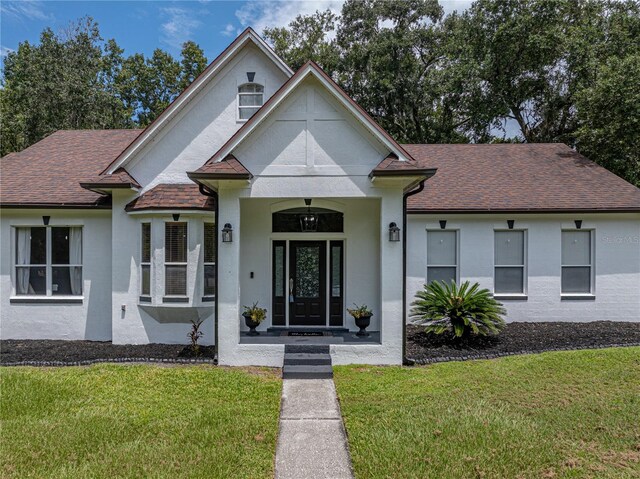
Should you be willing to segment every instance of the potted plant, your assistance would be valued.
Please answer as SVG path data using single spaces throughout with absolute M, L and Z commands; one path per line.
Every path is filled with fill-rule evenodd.
M 354 303 L 355 308 L 351 309 L 347 308 L 348 313 L 355 319 L 356 327 L 357 325 L 360 329 L 355 335 L 362 337 L 367 337 L 370 335 L 365 330 L 370 324 L 370 319 L 373 314 L 371 310 L 364 304 L 359 306 Z
M 248 335 L 253 336 L 260 335 L 256 330 L 256 328 L 260 323 L 266 319 L 266 315 L 267 311 L 265 308 L 258 307 L 258 302 L 256 302 L 251 306 L 243 306 L 244 310 L 242 314 L 245 320 L 246 326 L 250 328 Z

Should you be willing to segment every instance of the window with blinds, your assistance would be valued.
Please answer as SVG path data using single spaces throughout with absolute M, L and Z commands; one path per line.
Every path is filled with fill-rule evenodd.
M 457 281 L 457 269 L 458 265 L 457 244 L 457 231 L 433 230 L 427 230 L 427 284 L 433 281 L 439 281 L 449 283 Z
M 592 243 L 592 231 L 588 230 L 567 230 L 562 232 L 562 248 L 561 257 L 562 265 L 561 292 L 564 294 L 593 294 L 592 273 L 593 258 Z
M 204 223 L 204 236 L 203 240 L 204 256 L 204 288 L 203 292 L 204 296 L 215 296 L 215 263 L 216 241 L 216 231 L 214 223 Z
M 499 294 L 524 294 L 526 278 L 525 272 L 526 262 L 525 230 L 510 230 L 508 231 L 495 231 L 494 258 L 494 293 Z
M 151 296 L 151 223 L 142 223 L 141 228 L 141 259 L 140 263 L 141 267 L 141 283 L 140 287 L 142 296 Z
M 187 222 L 167 222 L 165 225 L 165 296 L 187 296 Z

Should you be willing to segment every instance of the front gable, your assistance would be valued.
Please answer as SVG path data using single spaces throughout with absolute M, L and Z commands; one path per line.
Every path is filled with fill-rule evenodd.
M 257 128 L 248 135 L 231 153 L 256 176 L 278 176 L 305 175 L 338 176 L 347 175 L 366 176 L 390 151 L 378 138 L 364 127 L 327 89 L 316 77 L 310 75 L 300 82 Z
M 287 68 L 252 30 L 247 30 L 186 89 L 103 173 L 108 173 L 124 167 L 139 181 L 144 191 L 163 183 L 189 183 L 186 172 L 196 169 L 203 164 L 213 151 L 218 149 L 245 123 L 238 116 L 238 87 L 251 81 L 263 86 L 265 101 L 276 92 L 292 73 Z

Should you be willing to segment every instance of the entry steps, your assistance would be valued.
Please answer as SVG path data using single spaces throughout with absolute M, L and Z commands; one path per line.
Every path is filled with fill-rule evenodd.
M 283 379 L 333 379 L 332 363 L 330 353 L 329 345 L 294 345 L 286 344 L 285 349 L 284 362 L 282 374 Z

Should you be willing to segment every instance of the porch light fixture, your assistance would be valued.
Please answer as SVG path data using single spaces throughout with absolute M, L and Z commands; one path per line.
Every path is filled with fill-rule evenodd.
M 513 220 L 507 220 L 508 228 L 510 230 L 511 230 L 515 227 L 514 226 L 515 221 Z
M 307 207 L 307 213 L 300 215 L 301 232 L 316 232 L 318 227 L 318 215 L 312 213 L 310 207 L 312 199 L 304 199 L 305 203 Z
M 180 218 L 180 214 L 174 214 L 172 215 L 174 222 L 178 222 Z
M 399 242 L 400 240 L 400 229 L 395 222 L 391 222 L 389 225 L 389 241 L 392 242 Z
M 439 222 L 440 228 L 444 230 L 445 228 L 446 230 L 446 227 L 447 221 L 445 220 L 440 220 Z
M 573 221 L 575 222 L 576 229 L 580 230 L 582 226 L 582 220 L 577 220 Z
M 232 232 L 233 231 L 232 226 L 230 223 L 226 223 L 223 228 L 222 231 L 222 242 L 226 243 L 230 243 L 233 241 L 233 237 Z
M 44 216 L 42 217 L 43 221 L 43 224 L 46 226 L 48 226 L 50 221 L 50 216 Z

